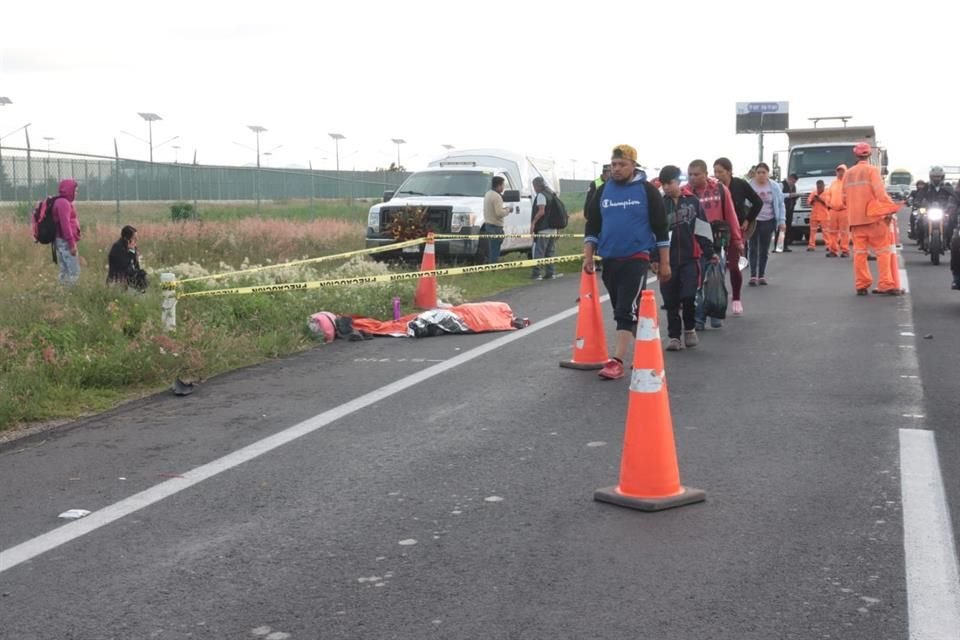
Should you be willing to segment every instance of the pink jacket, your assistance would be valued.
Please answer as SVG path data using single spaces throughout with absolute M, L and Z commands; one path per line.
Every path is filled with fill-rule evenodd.
M 714 178 L 708 178 L 707 186 L 700 190 L 696 190 L 691 186 L 690 188 L 699 199 L 709 222 L 724 220 L 731 226 L 731 239 L 734 246 L 740 246 L 743 242 L 741 229 L 730 191 Z
M 56 199 L 53 209 L 54 217 L 58 225 L 57 237 L 64 239 L 67 243 L 70 249 L 75 248 L 80 238 L 80 230 L 78 218 L 74 202 L 78 185 L 76 180 L 68 178 L 60 182 L 59 189 L 59 195 L 64 197 Z

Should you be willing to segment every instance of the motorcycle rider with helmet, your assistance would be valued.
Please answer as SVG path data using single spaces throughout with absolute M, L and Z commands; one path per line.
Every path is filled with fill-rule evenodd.
M 944 211 L 948 226 L 945 238 L 952 238 L 951 232 L 954 226 L 952 222 L 957 205 L 954 189 L 945 181 L 945 172 L 941 166 L 933 166 L 929 174 L 929 181 L 923 189 L 918 191 L 914 199 L 914 206 L 927 209 L 939 207 Z M 920 249 L 928 251 L 925 225 L 921 223 L 915 227 L 915 231 L 920 241 Z

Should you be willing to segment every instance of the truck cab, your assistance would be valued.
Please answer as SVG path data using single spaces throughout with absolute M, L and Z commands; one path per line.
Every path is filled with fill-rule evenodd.
M 834 180 L 836 167 L 841 164 L 852 166 L 858 162 L 852 151 L 857 142 L 868 142 L 874 150 L 870 162 L 880 167 L 883 175 L 887 174 L 887 151 L 876 146 L 874 129 L 871 125 L 858 127 L 796 129 L 787 131 L 790 143 L 786 174 L 782 176 L 778 153 L 774 155 L 774 175 L 778 180 L 787 175 L 796 174 L 798 178 L 797 187 L 797 200 L 794 211 L 791 241 L 798 242 L 808 236 L 811 209 L 807 202 L 810 193 L 816 190 L 816 181 L 823 180 L 828 189 Z
M 506 206 L 511 209 L 504 222 L 504 233 L 509 234 L 529 234 L 532 218 L 532 178 L 542 174 L 550 185 L 556 183 L 527 158 L 501 150 L 454 151 L 430 163 L 428 167 L 411 175 L 393 192 L 385 193 L 384 201 L 369 210 L 365 242 L 368 248 L 387 245 L 397 242 L 390 232 L 390 226 L 397 213 L 408 208 L 424 208 L 428 229 L 436 234 L 478 235 L 483 224 L 484 195 L 491 187 L 492 179 L 497 176 L 503 177 L 506 185 L 503 196 Z M 436 255 L 472 260 L 480 258 L 481 243 L 475 239 L 437 241 Z M 503 243 L 501 252 L 529 251 L 532 246 L 531 238 L 506 238 Z M 403 249 L 405 253 L 420 254 L 420 246 Z

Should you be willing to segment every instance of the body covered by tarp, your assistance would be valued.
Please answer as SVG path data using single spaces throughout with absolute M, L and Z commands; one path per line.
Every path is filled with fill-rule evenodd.
M 371 318 L 352 317 L 353 325 L 356 330 L 380 336 L 403 337 L 424 337 L 446 333 L 475 333 L 508 331 L 516 329 L 514 313 L 508 304 L 499 302 L 483 302 L 466 304 L 445 309 L 436 309 L 417 314 L 407 315 L 395 321 L 382 321 Z

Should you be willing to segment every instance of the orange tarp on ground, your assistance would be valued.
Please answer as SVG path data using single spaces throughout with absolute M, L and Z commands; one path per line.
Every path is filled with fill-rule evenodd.
M 485 302 L 481 303 L 472 303 L 439 310 L 453 313 L 458 316 L 467 327 L 474 333 L 508 331 L 517 328 L 513 325 L 514 315 L 512 310 L 508 304 L 500 302 Z M 364 331 L 374 335 L 399 337 L 407 335 L 408 324 L 418 318 L 420 314 L 411 314 L 394 321 L 382 321 L 371 318 L 355 317 L 351 316 L 354 328 L 359 331 Z

